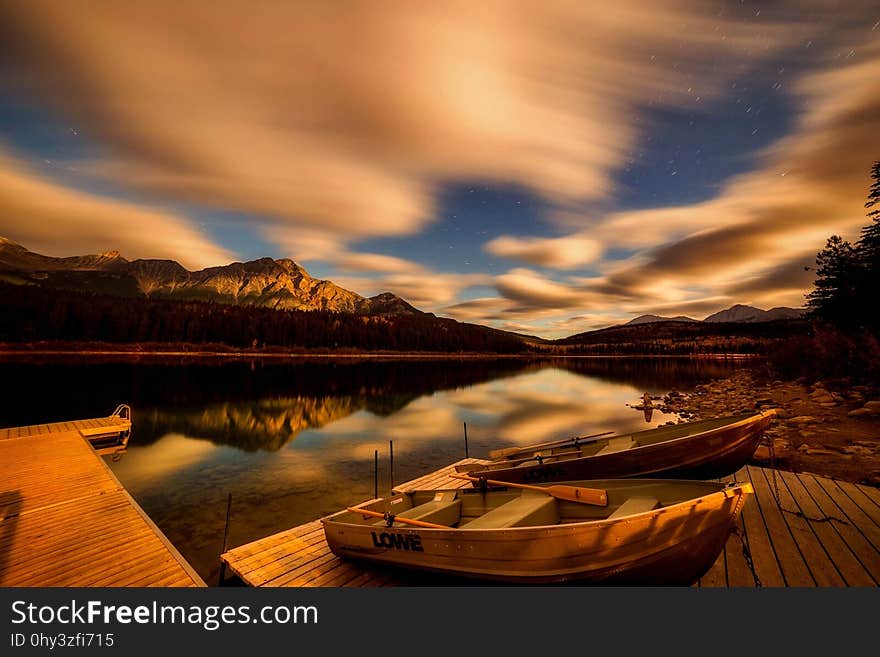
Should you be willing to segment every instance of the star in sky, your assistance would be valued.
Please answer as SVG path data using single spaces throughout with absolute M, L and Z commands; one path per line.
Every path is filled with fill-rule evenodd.
M 622 0 L 603 7 L 552 1 L 460 3 L 287 3 L 254 9 L 247 3 L 208 10 L 198 1 L 117 2 L 86 10 L 80 3 L 30 0 L 3 3 L 0 23 L 0 234 L 46 254 L 59 256 L 119 249 L 128 257 L 174 258 L 190 269 L 265 256 L 292 257 L 312 272 L 367 296 L 389 290 L 425 310 L 459 319 L 555 337 L 615 323 L 643 313 L 705 315 L 736 303 L 801 306 L 812 278 L 806 269 L 830 233 L 853 237 L 865 221 L 864 202 L 871 162 L 880 158 L 880 42 L 875 2 L 680 0 L 674 3 Z

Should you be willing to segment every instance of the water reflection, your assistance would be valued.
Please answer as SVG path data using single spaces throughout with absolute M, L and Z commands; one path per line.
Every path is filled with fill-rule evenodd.
M 217 444 L 231 445 L 246 451 L 277 451 L 293 440 L 304 430 L 322 427 L 354 413 L 366 407 L 365 399 L 350 396 L 336 397 L 299 397 L 282 397 L 244 402 L 229 402 L 211 405 L 201 409 L 183 409 L 163 408 L 149 409 L 139 417 L 139 430 L 143 430 L 145 438 L 155 438 L 174 432 L 205 439 Z
M 234 495 L 229 544 L 237 545 L 296 525 L 373 495 L 373 450 L 380 452 L 380 493 L 389 488 L 388 441 L 394 439 L 395 463 L 394 480 L 400 482 L 464 457 L 462 423 L 467 422 L 471 455 L 483 456 L 491 449 L 606 431 L 637 430 L 661 424 L 670 418 L 655 408 L 650 416 L 634 409 L 645 391 L 655 395 L 729 373 L 732 363 L 678 359 L 459 360 L 443 361 L 349 361 L 282 363 L 109 362 L 100 364 L 64 363 L 8 363 L 0 365 L 0 373 L 19 381 L 0 420 L 3 426 L 92 416 L 109 411 L 120 401 L 132 403 L 134 425 L 126 456 L 110 466 L 130 492 L 208 582 L 216 581 L 228 493 Z M 52 418 L 34 404 L 31 388 L 43 399 L 56 399 Z

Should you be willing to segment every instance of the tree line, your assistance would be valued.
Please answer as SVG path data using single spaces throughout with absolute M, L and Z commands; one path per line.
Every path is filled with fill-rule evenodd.
M 880 288 L 880 160 L 872 165 L 870 187 L 865 205 L 870 222 L 861 229 L 858 240 L 852 243 L 837 235 L 829 237 L 824 247 L 816 256 L 816 276 L 813 288 L 807 295 L 807 302 L 814 325 L 811 334 L 787 340 L 770 350 L 769 362 L 779 375 L 793 377 L 803 376 L 815 379 L 837 378 L 843 380 L 859 379 L 872 383 L 880 380 L 880 356 L 878 292 Z
M 813 290 L 807 295 L 808 305 L 814 317 L 846 330 L 861 329 L 876 329 L 880 324 L 880 305 L 877 300 L 880 289 L 880 160 L 873 164 L 871 172 L 871 183 L 865 205 L 870 222 L 862 228 L 858 239 L 854 244 L 837 235 L 829 237 L 824 248 L 816 255 L 816 277 Z
M 125 298 L 31 286 L 0 283 L 0 343 L 30 343 L 47 341 L 125 343 L 206 344 L 223 345 L 239 349 L 281 348 L 291 350 L 411 351 L 517 353 L 527 348 L 517 336 L 489 328 L 424 314 L 377 316 L 318 311 L 282 310 L 208 302 L 194 302 L 141 298 Z

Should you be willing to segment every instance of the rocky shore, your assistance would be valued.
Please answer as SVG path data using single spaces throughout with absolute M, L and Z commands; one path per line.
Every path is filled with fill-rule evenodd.
M 880 389 L 846 380 L 822 381 L 784 381 L 767 379 L 758 370 L 742 370 L 729 377 L 700 385 L 689 391 L 672 390 L 653 405 L 663 412 L 676 413 L 684 422 L 769 408 L 778 408 L 778 415 L 766 433 L 751 462 L 756 465 L 794 471 L 808 472 L 858 483 L 880 486 Z

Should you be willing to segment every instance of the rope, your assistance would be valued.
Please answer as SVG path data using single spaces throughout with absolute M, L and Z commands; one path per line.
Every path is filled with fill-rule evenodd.
M 772 477 L 772 488 L 771 492 L 775 502 L 780 511 L 794 516 L 799 517 L 811 522 L 837 522 L 846 525 L 851 524 L 846 520 L 825 514 L 821 517 L 816 517 L 808 516 L 800 510 L 793 510 L 785 508 L 782 504 L 779 492 L 779 484 L 777 478 L 777 464 L 775 452 L 774 441 L 772 436 L 769 441 L 769 449 Z M 785 391 L 782 391 L 783 407 L 784 405 Z
M 756 587 L 762 587 L 763 585 L 757 574 L 751 552 L 747 533 L 745 530 L 744 525 L 741 533 L 738 526 L 734 525 L 731 533 L 741 538 L 742 552 L 747 565 L 753 577 Z
M 778 486 L 777 475 L 777 466 L 778 466 L 775 453 L 775 442 L 771 435 L 769 442 L 769 450 L 771 463 L 772 481 L 772 493 L 775 501 L 778 508 L 783 509 L 781 504 Z

